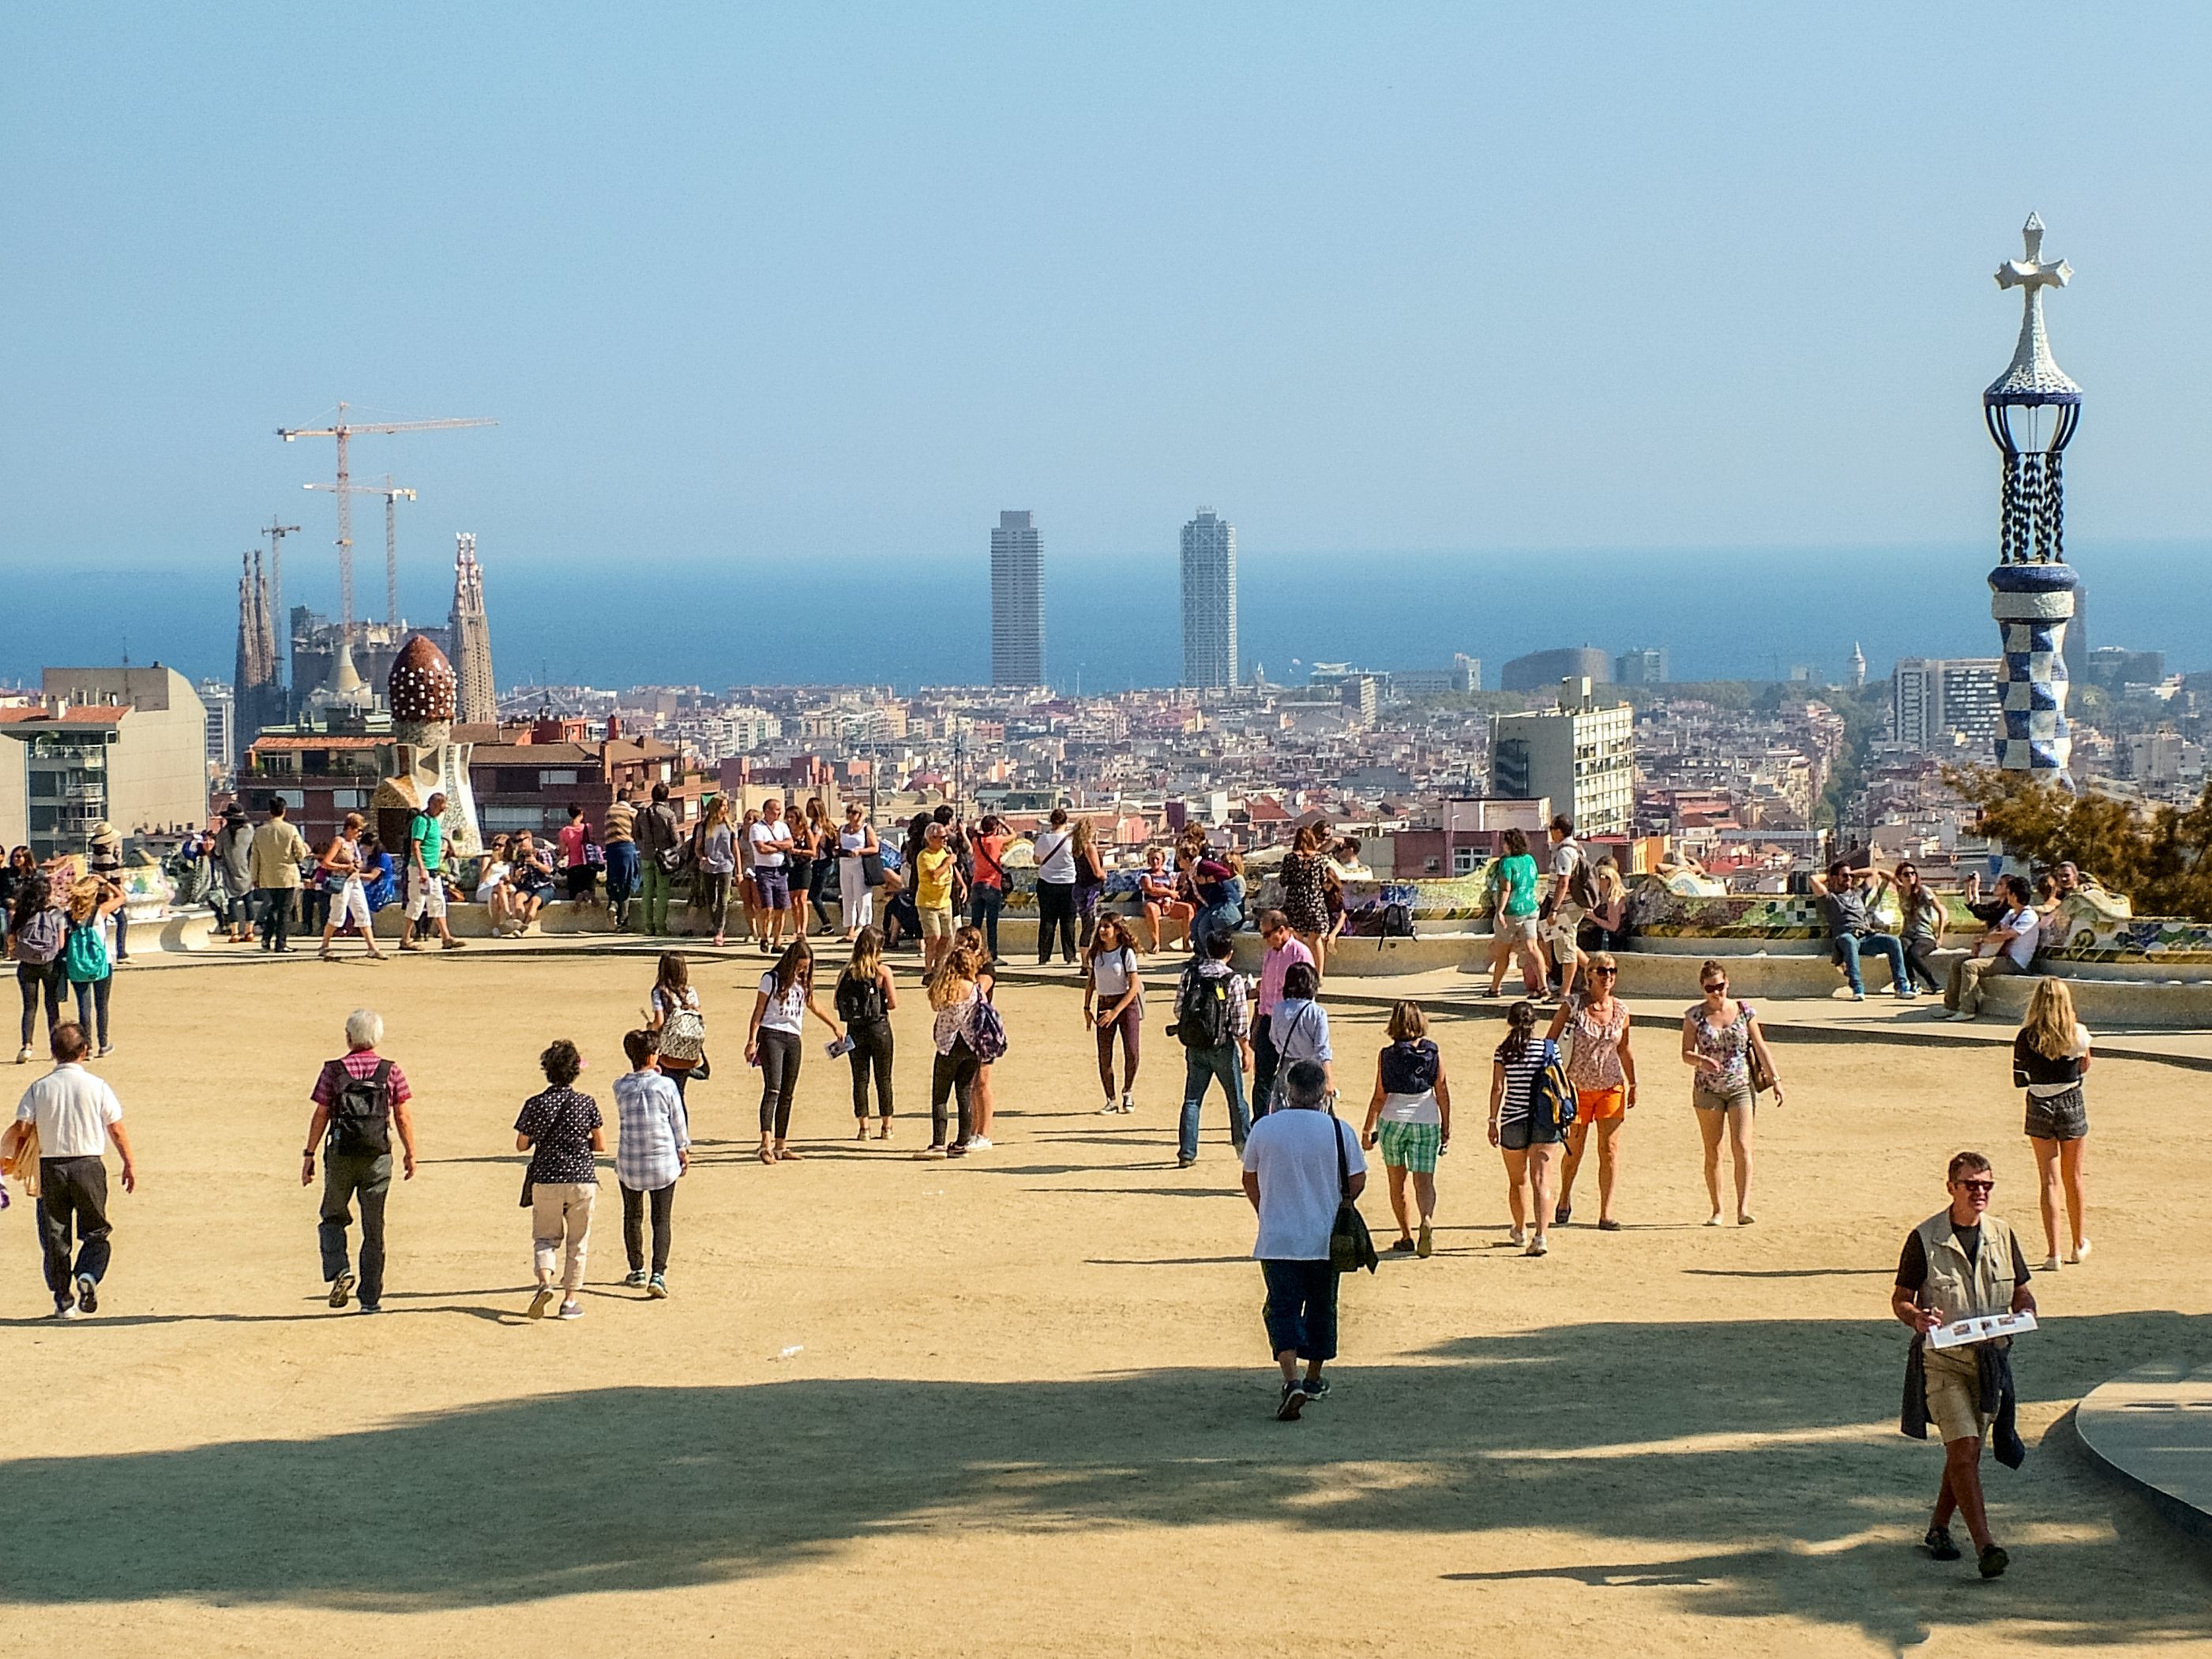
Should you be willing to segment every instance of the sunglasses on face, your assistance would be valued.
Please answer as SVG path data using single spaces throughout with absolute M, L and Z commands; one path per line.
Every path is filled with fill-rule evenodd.
M 1708 994 L 1726 991 L 1728 981 L 1722 980 L 1704 982 L 1701 988 Z
M 1614 976 L 1617 973 L 1617 969 L 1607 967 L 1597 967 L 1590 969 L 1590 974 L 1595 976 Z
M 1954 1184 L 1971 1193 L 1989 1194 L 1992 1192 L 1996 1183 L 1993 1179 L 1976 1180 L 1962 1179 Z

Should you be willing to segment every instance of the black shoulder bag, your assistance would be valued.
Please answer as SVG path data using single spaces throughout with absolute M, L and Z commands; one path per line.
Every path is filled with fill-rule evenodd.
M 1333 1269 L 1340 1274 L 1363 1267 L 1371 1273 L 1376 1270 L 1378 1257 L 1369 1231 L 1350 1192 L 1348 1162 L 1345 1151 L 1343 1128 L 1332 1107 L 1328 1113 L 1340 1176 L 1340 1202 L 1330 1237 L 1330 1260 Z

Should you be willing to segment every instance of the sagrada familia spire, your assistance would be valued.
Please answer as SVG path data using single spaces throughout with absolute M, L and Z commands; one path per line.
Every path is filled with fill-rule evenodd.
M 497 714 L 481 568 L 475 556 L 476 536 L 469 532 L 457 534 L 456 580 L 448 629 L 458 684 L 455 717 L 462 724 L 494 724 Z
M 280 677 L 270 589 L 258 551 L 243 556 L 240 593 L 240 618 L 233 687 L 234 704 L 234 762 L 243 762 L 246 750 L 264 726 L 281 724 L 286 716 L 285 696 Z

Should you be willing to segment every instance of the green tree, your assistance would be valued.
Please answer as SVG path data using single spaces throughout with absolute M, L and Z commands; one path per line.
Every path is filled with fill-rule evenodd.
M 2138 914 L 2212 921 L 2212 781 L 2191 808 L 2161 805 L 2148 810 L 2096 793 L 2075 795 L 2027 774 L 1978 768 L 1945 768 L 1944 780 L 1979 810 L 1981 830 L 2012 853 L 2039 864 L 2071 860 L 2114 892 L 2130 896 Z

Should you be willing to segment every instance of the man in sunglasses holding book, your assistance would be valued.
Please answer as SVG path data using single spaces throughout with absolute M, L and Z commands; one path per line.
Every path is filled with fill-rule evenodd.
M 2016 1468 L 2023 1455 L 2011 1422 L 2014 1397 L 2007 1336 L 1943 1349 L 1932 1346 L 1929 1334 L 1960 1320 L 2035 1310 L 2027 1260 L 2010 1226 L 1988 1211 L 1994 1182 L 1990 1160 L 1977 1152 L 1961 1152 L 1951 1160 L 1947 1173 L 1950 1205 L 1914 1229 L 1905 1242 L 1892 1297 L 1893 1314 L 1916 1334 L 1908 1364 L 1904 1431 L 1922 1438 L 1931 1422 L 1943 1442 L 1946 1468 L 1925 1544 L 1935 1560 L 1956 1560 L 1961 1555 L 1948 1530 L 1954 1511 L 1963 1516 L 1976 1547 L 1980 1574 L 1987 1579 L 2004 1572 L 2009 1557 L 1994 1541 L 1988 1524 L 1979 1472 L 1984 1437 L 1995 1419 L 1999 1460 Z

